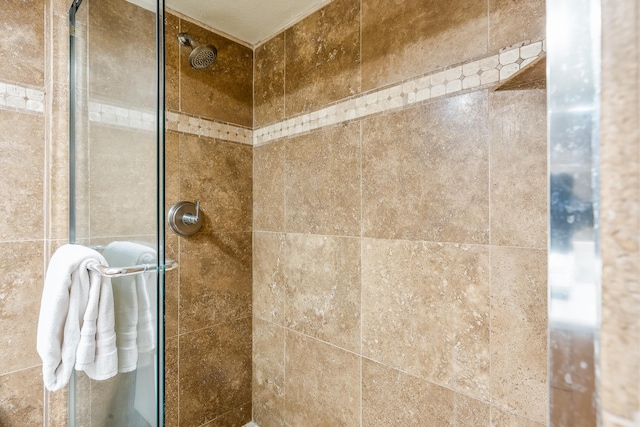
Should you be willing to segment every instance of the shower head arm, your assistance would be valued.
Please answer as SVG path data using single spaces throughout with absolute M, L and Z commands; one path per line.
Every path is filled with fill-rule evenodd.
M 185 46 L 192 47 L 190 48 L 194 49 L 200 45 L 199 43 L 192 38 L 186 33 L 183 32 L 178 35 L 178 39 L 181 44 Z

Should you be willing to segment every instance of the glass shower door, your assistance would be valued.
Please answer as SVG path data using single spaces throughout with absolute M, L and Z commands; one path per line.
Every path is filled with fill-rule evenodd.
M 118 374 L 106 380 L 95 380 L 80 372 L 74 373 L 69 390 L 69 425 L 74 426 L 141 426 L 163 426 L 163 329 L 164 272 L 174 264 L 164 260 L 164 213 L 163 162 L 164 130 L 163 71 L 162 44 L 163 2 L 154 0 L 75 0 L 70 11 L 70 242 L 89 246 L 101 252 L 112 269 L 103 273 L 111 276 L 118 352 Z

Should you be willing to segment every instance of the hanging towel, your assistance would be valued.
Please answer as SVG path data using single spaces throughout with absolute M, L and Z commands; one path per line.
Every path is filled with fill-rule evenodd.
M 75 363 L 76 369 L 85 371 L 90 378 L 97 380 L 107 379 L 117 374 L 117 356 L 112 288 L 110 280 L 99 273 L 88 268 L 89 263 L 97 263 L 107 265 L 105 260 L 98 252 L 81 245 L 64 245 L 55 252 L 50 261 L 45 279 L 37 332 L 37 350 L 43 362 L 43 379 L 46 388 L 52 391 L 61 389 L 68 383 Z
M 118 372 L 130 372 L 136 369 L 138 354 L 150 351 L 155 348 L 154 325 L 151 310 L 148 286 L 155 288 L 155 270 L 146 273 L 114 278 L 112 280 L 114 298 L 115 314 L 116 343 L 118 350 Z M 129 242 L 113 242 L 105 248 L 103 255 L 111 267 L 120 267 L 141 264 L 154 264 L 156 260 L 155 250 L 140 244 Z

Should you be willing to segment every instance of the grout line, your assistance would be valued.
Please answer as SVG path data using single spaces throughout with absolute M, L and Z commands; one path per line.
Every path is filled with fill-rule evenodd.
M 370 240 L 415 243 L 441 244 L 454 246 L 457 245 L 461 246 L 484 247 L 495 246 L 493 247 L 516 249 L 540 251 L 546 251 L 547 247 L 533 247 L 509 245 L 492 245 L 489 243 L 476 243 L 447 241 L 440 241 L 420 239 L 407 239 L 367 236 L 341 235 L 317 233 L 295 232 L 263 230 L 254 230 L 253 233 L 268 234 L 282 234 L 296 236 L 322 236 L 347 239 L 358 239 L 358 238 Z
M 0 374 L 0 377 L 6 376 L 18 373 L 32 369 L 37 367 L 41 367 L 42 366 L 41 362 L 40 364 L 38 364 L 15 370 L 7 372 Z

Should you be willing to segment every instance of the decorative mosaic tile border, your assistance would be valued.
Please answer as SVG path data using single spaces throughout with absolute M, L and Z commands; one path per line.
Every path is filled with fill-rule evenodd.
M 40 114 L 44 114 L 44 104 L 45 92 L 42 90 L 10 83 L 0 82 L 0 109 L 23 112 L 35 113 Z
M 166 129 L 181 132 L 202 136 L 216 138 L 225 140 L 249 145 L 253 145 L 253 130 L 222 122 L 213 121 L 168 111 L 166 114 Z
M 98 123 L 113 126 L 124 128 L 132 130 L 147 131 L 153 132 L 156 128 L 156 121 L 154 112 L 135 109 L 125 108 L 106 103 L 94 101 L 89 101 L 88 108 L 90 122 Z
M 522 68 L 534 61 L 546 51 L 545 41 L 537 41 L 509 49 L 505 49 L 499 53 L 452 67 L 448 69 L 403 82 L 396 85 L 362 94 L 319 110 L 254 130 L 253 134 L 254 138 L 253 145 L 257 146 L 284 137 L 296 135 L 328 125 L 339 123 L 398 108 L 411 104 L 465 90 L 483 87 L 506 80 Z

